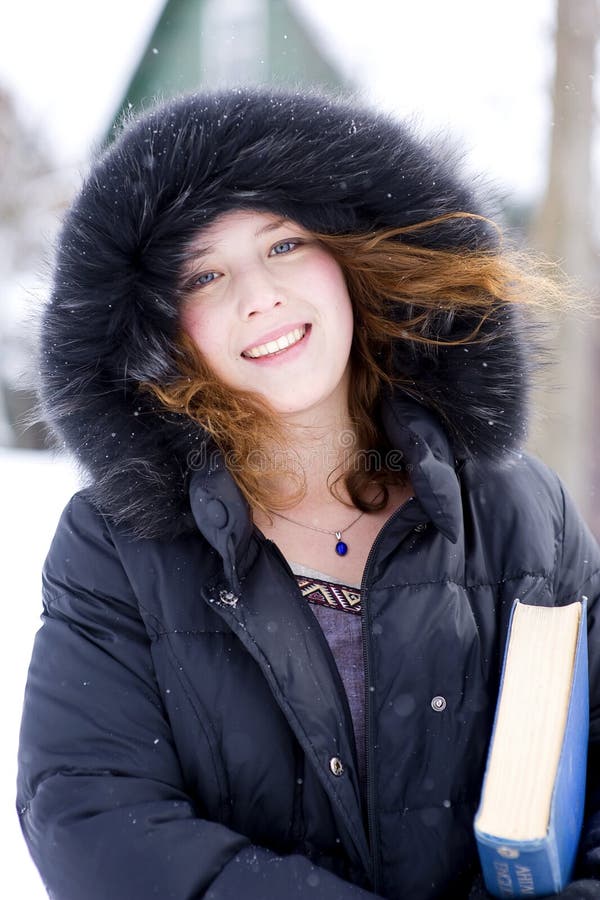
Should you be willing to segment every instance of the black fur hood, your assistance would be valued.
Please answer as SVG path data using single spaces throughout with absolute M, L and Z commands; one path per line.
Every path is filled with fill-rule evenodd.
M 166 381 L 176 376 L 177 296 L 175 286 L 185 248 L 198 229 L 228 209 L 243 208 L 278 212 L 314 230 L 341 233 L 412 224 L 454 211 L 486 213 L 468 184 L 458 177 L 454 153 L 415 136 L 408 126 L 344 100 L 313 93 L 245 89 L 181 97 L 128 122 L 114 144 L 99 158 L 65 218 L 57 250 L 51 297 L 42 315 L 40 343 L 40 396 L 46 422 L 90 474 L 92 497 L 105 513 L 139 537 L 168 537 L 194 527 L 188 499 L 190 472 L 208 444 L 206 433 L 186 417 L 164 412 L 151 395 L 137 388 L 144 381 Z M 484 462 L 505 461 L 524 439 L 529 374 L 522 325 L 511 310 L 487 324 L 486 342 L 438 350 L 401 346 L 395 349 L 396 366 L 407 384 L 397 402 L 411 398 L 435 413 L 444 424 L 455 457 Z M 460 248 L 490 247 L 494 231 L 479 219 L 455 219 L 420 232 L 419 243 L 428 247 Z M 447 317 L 436 323 L 436 331 L 451 339 L 472 324 Z

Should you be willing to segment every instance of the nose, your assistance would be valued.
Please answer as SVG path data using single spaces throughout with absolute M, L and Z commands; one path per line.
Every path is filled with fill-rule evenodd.
M 253 267 L 252 271 L 248 271 L 239 277 L 236 287 L 238 294 L 239 313 L 242 319 L 246 320 L 260 313 L 266 313 L 285 303 L 283 293 L 270 274 L 263 269 Z

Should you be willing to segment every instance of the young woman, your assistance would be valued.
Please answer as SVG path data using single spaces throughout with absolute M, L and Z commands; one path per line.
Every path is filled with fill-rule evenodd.
M 564 897 L 600 897 L 600 822 L 595 761 L 600 733 L 600 637 L 595 608 L 600 585 L 600 552 L 554 473 L 522 451 L 534 342 L 528 307 L 556 300 L 556 290 L 508 252 L 469 186 L 459 179 L 451 156 L 384 116 L 315 94 L 243 90 L 183 97 L 134 120 L 95 165 L 65 220 L 58 250 L 52 295 L 43 316 L 40 351 L 41 397 L 47 420 L 90 477 L 64 511 L 44 568 L 44 616 L 35 645 L 24 706 L 17 799 L 24 835 L 51 895 L 58 900 L 162 900 L 423 898 L 483 896 L 473 834 L 512 601 L 551 605 L 589 597 L 591 716 L 589 802 L 577 869 Z

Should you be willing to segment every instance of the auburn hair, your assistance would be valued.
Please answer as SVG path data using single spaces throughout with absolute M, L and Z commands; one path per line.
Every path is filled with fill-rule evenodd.
M 356 437 L 353 446 L 345 448 L 343 463 L 328 476 L 329 490 L 340 500 L 337 485 L 342 480 L 356 509 L 375 512 L 388 504 L 388 485 L 405 482 L 406 476 L 387 441 L 378 411 L 382 386 L 399 384 L 410 390 L 410 383 L 392 368 L 393 343 L 408 342 L 429 346 L 429 354 L 437 348 L 490 339 L 479 334 L 485 321 L 512 303 L 546 310 L 560 306 L 564 293 L 557 280 L 544 272 L 550 264 L 528 253 L 506 248 L 501 235 L 492 249 L 436 249 L 419 244 L 419 232 L 452 219 L 480 219 L 496 229 L 494 223 L 470 213 L 451 213 L 407 227 L 383 229 L 364 234 L 331 235 L 309 232 L 335 258 L 344 273 L 354 313 L 354 331 L 350 357 L 349 413 Z M 286 472 L 299 486 L 291 499 L 283 500 L 276 485 L 282 473 L 269 460 L 293 459 L 293 447 L 278 415 L 258 393 L 229 388 L 215 376 L 192 340 L 181 330 L 180 337 L 179 377 L 168 384 L 144 384 L 169 411 L 186 414 L 212 436 L 233 476 L 250 505 L 267 513 L 291 507 L 304 495 L 302 473 L 292 466 Z M 469 324 L 460 337 L 447 336 L 451 323 L 460 317 Z M 381 489 L 375 501 L 366 499 L 375 484 Z

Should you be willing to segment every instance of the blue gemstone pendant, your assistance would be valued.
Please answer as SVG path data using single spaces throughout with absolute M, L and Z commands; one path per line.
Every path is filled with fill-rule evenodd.
M 334 532 L 337 539 L 337 543 L 335 549 L 337 554 L 341 556 L 347 555 L 348 548 L 347 544 L 341 540 L 341 532 Z

